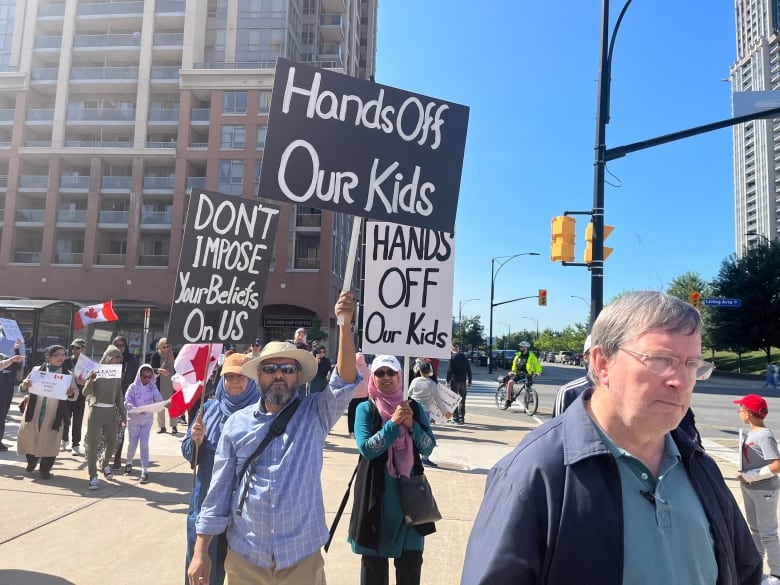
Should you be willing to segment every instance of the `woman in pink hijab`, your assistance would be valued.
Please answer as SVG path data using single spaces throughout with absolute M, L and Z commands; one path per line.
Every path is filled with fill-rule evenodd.
M 381 355 L 373 359 L 368 385 L 369 400 L 358 405 L 354 430 L 357 446 L 361 456 L 356 477 L 352 514 L 349 529 L 349 539 L 353 552 L 361 555 L 361 585 L 388 585 L 388 559 L 395 558 L 396 580 L 397 585 L 420 585 L 424 536 L 435 531 L 433 523 L 414 526 L 406 524 L 400 498 L 399 477 L 423 474 L 421 456 L 429 456 L 436 444 L 426 413 L 413 401 L 404 400 L 403 395 L 401 366 L 395 356 Z

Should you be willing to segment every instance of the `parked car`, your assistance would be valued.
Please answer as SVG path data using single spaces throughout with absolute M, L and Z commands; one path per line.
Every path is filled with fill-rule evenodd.
M 511 368 L 512 363 L 515 356 L 518 350 L 499 350 L 496 360 L 497 366 L 507 369 Z
M 555 363 L 568 364 L 574 364 L 574 352 L 568 351 L 559 351 L 555 359 Z

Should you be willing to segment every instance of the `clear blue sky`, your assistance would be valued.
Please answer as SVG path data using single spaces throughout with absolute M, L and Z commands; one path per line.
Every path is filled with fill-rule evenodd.
M 590 273 L 583 267 L 563 267 L 549 260 L 550 219 L 567 211 L 592 209 L 595 120 L 601 8 L 600 0 L 559 1 L 501 0 L 479 3 L 456 0 L 379 0 L 377 82 L 459 103 L 471 108 L 456 226 L 456 265 L 453 314 L 457 316 L 460 300 L 479 298 L 463 305 L 463 315 L 481 315 L 487 333 L 492 258 L 535 250 L 542 256 L 517 258 L 505 265 L 496 278 L 495 302 L 533 294 L 540 288 L 548 289 L 549 305 L 543 308 L 530 299 L 494 309 L 494 335 L 536 326 L 531 319 L 537 319 L 542 330 L 587 321 L 588 304 L 570 295 L 590 298 Z M 605 244 L 616 249 L 605 263 L 604 302 L 626 289 L 667 289 L 672 279 L 692 269 L 710 281 L 735 248 L 732 145 L 730 128 L 631 154 L 608 164 L 608 180 L 620 187 L 606 186 L 605 223 L 616 228 Z M 729 69 L 736 56 L 733 1 L 634 0 L 620 27 L 613 59 L 611 121 L 607 129 L 607 148 L 611 148 L 731 117 Z M 576 261 L 582 261 L 586 215 L 578 217 Z M 613 22 L 624 2 L 614 0 L 611 7 Z

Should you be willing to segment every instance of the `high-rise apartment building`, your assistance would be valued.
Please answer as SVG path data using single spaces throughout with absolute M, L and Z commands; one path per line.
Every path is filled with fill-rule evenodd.
M 780 215 L 777 211 L 780 207 L 780 119 L 768 120 L 757 120 L 733 127 L 735 200 L 735 242 L 737 255 L 742 256 L 748 248 L 765 239 L 774 240 L 780 235 Z M 737 44 L 737 58 L 731 69 L 732 92 L 780 90 L 780 4 L 775 0 L 735 0 Z
M 153 306 L 153 332 L 162 333 L 171 302 L 189 192 L 193 186 L 244 197 L 257 197 L 276 57 L 280 56 L 368 79 L 374 74 L 378 0 L 0 0 L 0 295 L 77 300 L 88 304 L 112 298 L 124 323 L 142 319 L 142 306 Z M 350 217 L 307 207 L 278 203 L 282 208 L 259 334 L 263 339 L 288 338 L 298 325 L 310 325 L 320 316 L 324 330 L 336 328 L 330 317 L 343 278 L 351 225 Z

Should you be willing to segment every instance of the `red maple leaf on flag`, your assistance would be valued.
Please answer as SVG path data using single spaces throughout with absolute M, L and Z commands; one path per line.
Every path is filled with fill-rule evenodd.
M 87 318 L 94 319 L 98 317 L 99 315 L 98 311 L 96 311 L 94 307 L 90 306 L 84 313 L 84 314 Z
M 182 375 L 187 376 L 194 373 L 197 380 L 201 381 L 203 375 L 206 371 L 206 367 L 211 353 L 209 345 L 203 345 L 198 347 L 193 357 L 188 360 L 192 366 L 192 370 L 182 372 Z

